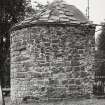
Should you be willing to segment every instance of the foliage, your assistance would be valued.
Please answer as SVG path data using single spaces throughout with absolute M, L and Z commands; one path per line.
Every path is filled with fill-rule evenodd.
M 10 80 L 10 36 L 9 31 L 12 26 L 16 23 L 17 23 L 25 18 L 30 17 L 33 15 L 37 14 L 38 12 L 44 8 L 44 6 L 43 5 L 38 3 L 37 1 L 36 4 L 37 9 L 36 7 L 36 9 L 32 9 L 31 4 L 30 6 L 30 1 L 32 0 L 1 0 L 0 3 L 0 76 L 2 80 L 3 83 L 6 83 L 1 85 L 3 85 L 3 86 L 7 85 L 10 81 L 7 80 Z
M 1 13 L 0 18 L 1 22 L 7 22 L 7 23 L 11 22 L 15 23 L 24 15 L 25 1 L 23 0 L 1 0 L 0 4 L 0 8 L 1 12 L 0 13 Z
M 98 37 L 97 40 L 97 46 L 98 48 L 95 54 L 96 63 L 95 61 L 96 64 L 95 65 L 95 72 L 96 70 L 95 75 L 100 77 L 97 79 L 103 81 L 104 81 L 104 78 L 101 78 L 101 76 L 105 76 L 105 21 L 103 24 L 102 22 L 102 27 L 101 32 Z
M 9 81 L 8 81 L 10 77 L 9 74 L 10 76 L 10 52 L 9 54 L 10 50 L 9 52 L 10 48 L 10 36 L 9 31 L 12 25 L 13 25 L 23 19 L 25 12 L 24 13 L 25 7 L 25 0 L 1 0 L 0 3 L 0 76 L 3 84 L 1 85 L 7 85 Z
M 25 15 L 26 19 L 28 17 L 35 17 L 39 12 L 40 14 L 40 10 L 41 12 L 47 5 L 48 7 L 48 3 L 45 5 L 42 4 L 36 1 L 34 3 L 35 7 L 31 8 L 33 7 L 30 5 L 26 6 L 25 11 Z M 27 4 L 26 3 L 26 5 L 27 5 Z
M 102 31 L 98 38 L 98 49 L 104 51 L 105 51 L 105 23 L 102 23 Z

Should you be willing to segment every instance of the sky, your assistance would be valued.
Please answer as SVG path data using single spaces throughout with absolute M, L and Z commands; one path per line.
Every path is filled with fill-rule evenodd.
M 99 24 L 104 21 L 105 17 L 105 12 L 104 14 L 105 8 L 105 0 L 90 0 L 90 21 L 92 21 L 97 24 Z M 68 4 L 73 5 L 74 5 L 86 15 L 86 9 L 88 5 L 88 0 L 63 0 L 66 1 Z M 46 1 L 51 2 L 54 0 L 32 0 L 32 2 L 33 8 L 35 6 L 33 2 L 36 1 L 41 2 L 39 3 L 45 4 L 48 2 Z

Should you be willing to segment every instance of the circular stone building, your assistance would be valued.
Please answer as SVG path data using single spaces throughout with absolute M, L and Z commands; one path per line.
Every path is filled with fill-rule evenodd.
M 52 3 L 41 12 L 36 16 L 38 17 L 32 17 L 31 19 L 27 19 L 16 25 L 12 28 L 11 33 L 11 100 L 15 102 L 20 102 L 25 101 L 30 98 L 30 97 L 38 100 L 42 100 L 58 98 L 80 97 L 81 96 L 90 95 L 92 92 L 93 73 L 94 73 L 92 69 L 94 60 L 94 38 L 95 26 L 92 25 L 89 21 L 75 6 L 66 4 L 64 1 L 55 1 Z

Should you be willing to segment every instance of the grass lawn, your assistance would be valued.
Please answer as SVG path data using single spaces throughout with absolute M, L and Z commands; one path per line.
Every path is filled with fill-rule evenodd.
M 42 102 L 40 103 L 36 102 L 38 103 L 33 102 L 21 104 L 18 105 L 105 105 L 105 99 L 103 98 L 104 99 L 99 99 L 93 98 L 91 99 L 73 99 L 60 101 L 52 102 Z M 10 101 L 9 103 L 10 99 L 8 96 L 7 98 L 5 98 L 6 105 L 10 105 Z M 13 105 L 13 104 L 12 103 L 12 105 Z

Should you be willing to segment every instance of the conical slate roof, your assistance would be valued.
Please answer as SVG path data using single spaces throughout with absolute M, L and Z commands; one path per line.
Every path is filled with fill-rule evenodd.
M 82 23 L 87 22 L 88 22 L 88 19 L 84 16 L 82 12 L 78 10 L 75 6 L 71 5 L 69 5 L 65 2 L 60 0 L 56 1 L 58 0 L 55 1 L 49 5 L 47 9 L 46 8 L 45 12 L 41 13 L 39 18 L 38 21 L 53 22 L 72 22 L 70 23 L 75 22 L 81 22 L 79 23 L 84 22 Z
M 61 0 L 56 0 L 50 4 L 48 4 L 50 5 L 44 8 L 46 9 L 43 9 L 40 13 L 36 14 L 38 15 L 31 18 L 26 19 L 17 25 L 16 26 L 16 27 L 22 25 L 22 26 L 31 24 L 42 23 L 50 22 L 51 23 L 55 22 L 58 23 L 56 22 L 63 23 L 89 23 L 89 21 L 80 10 L 78 10 L 75 6 L 67 4 L 67 3 Z

